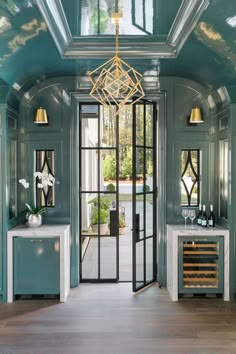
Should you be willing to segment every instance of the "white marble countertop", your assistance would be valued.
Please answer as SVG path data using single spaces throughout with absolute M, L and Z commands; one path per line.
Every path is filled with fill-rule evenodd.
M 182 235 L 219 235 L 219 232 L 223 234 L 226 232 L 228 232 L 228 230 L 218 225 L 215 226 L 217 227 L 202 227 L 197 225 L 193 225 L 193 227 L 190 225 L 185 225 L 187 226 L 180 224 L 167 224 L 167 228 L 168 228 L 173 232 L 177 232 L 181 234 Z
M 31 228 L 27 226 L 22 224 L 23 225 L 18 225 L 10 230 L 8 232 L 8 236 L 42 236 L 55 236 L 63 234 L 70 226 L 69 224 L 44 224 L 39 227 L 33 228 Z

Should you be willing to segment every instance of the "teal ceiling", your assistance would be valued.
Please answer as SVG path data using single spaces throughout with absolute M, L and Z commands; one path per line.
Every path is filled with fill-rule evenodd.
M 34 83 L 51 77 L 68 75 L 73 76 L 85 75 L 87 71 L 96 68 L 104 59 L 62 59 L 48 30 L 39 9 L 32 0 L 0 0 L 0 83 L 4 82 L 14 87 L 16 91 L 27 91 Z M 210 0 L 208 7 L 199 19 L 197 24 L 176 59 L 160 59 L 160 76 L 180 76 L 191 79 L 211 87 L 217 88 L 224 85 L 236 84 L 236 0 Z M 159 13 L 153 12 L 147 16 L 156 16 L 153 20 L 154 28 L 158 29 L 158 35 L 165 35 L 169 28 L 181 1 L 165 0 L 154 1 L 149 0 L 145 3 L 159 3 Z M 78 24 L 79 18 L 73 6 L 79 6 L 80 16 L 85 16 L 86 11 L 82 11 L 84 5 L 92 1 L 67 0 L 63 1 L 65 13 L 70 19 L 71 30 L 76 36 L 77 30 L 83 28 Z M 129 63 L 142 73 L 156 67 L 156 61 L 147 56 L 146 58 L 128 59 Z M 136 9 L 143 7 L 138 4 L 142 4 L 146 1 L 132 0 L 132 4 L 137 3 Z M 99 35 L 96 40 L 98 51 L 100 43 Z M 99 2 L 109 4 L 113 1 L 105 0 Z M 137 14 L 137 21 L 141 21 Z M 159 21 L 159 25 L 155 24 Z
M 158 1 L 148 0 L 144 1 L 140 0 L 121 0 L 117 1 L 111 0 L 103 0 L 98 2 L 93 0 L 83 0 L 79 1 L 75 0 L 61 0 L 62 5 L 65 13 L 72 36 L 105 35 L 115 35 L 115 29 L 111 19 L 111 14 L 116 11 L 123 13 L 123 21 L 121 22 L 119 31 L 120 35 L 139 35 L 143 36 L 160 35 L 166 36 L 170 30 L 172 24 L 182 1 L 183 0 L 166 0 Z M 161 12 L 165 12 L 165 16 L 161 16 Z

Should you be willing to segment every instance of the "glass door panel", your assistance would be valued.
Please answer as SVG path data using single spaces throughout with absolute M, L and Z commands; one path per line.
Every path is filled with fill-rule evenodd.
M 133 105 L 133 291 L 136 292 L 152 282 L 156 279 L 156 202 L 156 172 L 155 168 L 156 164 L 155 143 L 154 135 L 156 130 L 156 119 L 154 115 L 154 104 L 144 100 Z
M 153 242 L 153 237 L 151 237 L 146 239 L 146 282 L 149 283 L 153 281 L 153 271 L 154 267 L 153 260 L 154 259 L 153 254 L 154 247 Z
M 151 193 L 146 195 L 146 202 L 145 209 L 146 207 L 145 217 L 146 233 L 146 237 L 153 236 L 154 232 L 153 227 L 153 217 L 154 219 L 153 210 L 153 194 Z
M 81 256 L 81 280 L 98 281 L 117 281 L 119 276 L 118 261 L 119 254 L 118 251 L 118 208 L 115 206 L 119 205 L 118 200 L 118 155 L 117 138 L 118 134 L 117 125 L 117 117 L 113 115 L 104 108 L 97 104 L 80 104 L 80 234 Z
M 154 154 L 153 148 L 146 148 L 146 176 L 145 174 L 146 180 L 146 192 L 153 192 L 153 152 Z
M 115 237 L 105 236 L 107 237 L 102 237 L 101 240 L 100 245 L 101 251 L 100 260 L 101 258 L 100 267 L 100 273 L 101 279 L 111 279 L 116 278 L 117 264 L 116 257 L 117 259 L 116 250 L 116 237 Z
M 117 142 L 117 128 L 116 126 L 117 122 L 116 117 L 111 111 L 111 110 L 106 107 L 102 106 L 100 106 L 100 115 L 102 124 L 100 126 L 100 135 L 101 147 L 116 147 L 117 145 L 116 140 Z
M 135 279 L 135 284 L 137 288 L 141 288 L 145 285 L 144 276 L 144 259 L 143 255 L 144 251 L 144 243 L 142 240 L 141 242 L 137 242 L 135 245 L 136 260 Z
M 81 119 L 81 129 L 83 132 L 83 134 L 81 136 L 81 142 L 80 140 L 81 147 L 91 148 L 93 147 L 97 147 L 98 145 L 98 118 L 87 118 L 83 117 L 83 119 Z
M 98 175 L 98 150 L 93 148 L 88 148 L 90 149 L 81 149 L 81 166 L 84 166 L 81 170 L 81 190 L 85 192 L 86 191 L 97 191 L 98 189 L 98 179 L 93 177 Z

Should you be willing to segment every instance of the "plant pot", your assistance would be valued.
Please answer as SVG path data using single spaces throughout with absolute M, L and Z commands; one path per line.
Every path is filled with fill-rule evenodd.
M 26 221 L 27 219 L 26 224 L 27 226 L 32 228 L 39 227 L 42 225 L 42 215 L 40 214 L 30 214 L 26 216 Z
M 108 232 L 108 224 L 94 224 L 96 225 L 91 225 L 92 231 L 97 234 L 98 234 L 98 229 L 100 226 L 100 235 L 106 235 Z
M 119 230 L 119 235 L 123 235 L 126 234 L 127 228 L 128 227 L 120 227 Z

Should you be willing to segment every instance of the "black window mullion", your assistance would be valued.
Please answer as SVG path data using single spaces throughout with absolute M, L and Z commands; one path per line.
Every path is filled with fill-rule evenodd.
M 143 189 L 144 187 L 143 208 L 143 214 L 144 221 L 143 219 L 144 237 L 144 271 L 144 284 L 146 284 L 146 151 L 147 153 L 146 146 L 146 103 L 144 103 L 143 118 L 144 122 L 143 123 L 143 129 L 144 141 L 143 139 L 144 147 L 144 154 L 143 152 L 144 158 L 144 164 L 143 169 L 144 167 L 143 175 L 144 173 L 143 179 L 144 177 L 144 182 Z
M 132 190 L 132 205 L 133 215 L 132 225 L 133 229 L 132 234 L 132 246 L 133 244 L 132 251 L 133 265 L 132 269 L 133 273 L 133 290 L 135 293 L 136 289 L 136 236 L 135 232 L 136 228 L 136 105 L 133 105 L 133 117 L 132 138 L 133 150 L 132 171 L 132 183 L 133 181 Z
M 119 142 L 119 117 L 120 116 L 116 115 L 116 208 L 118 225 L 117 226 L 116 245 L 116 275 L 118 281 L 119 279 L 119 148 L 118 150 Z
M 79 168 L 79 226 L 80 250 L 80 281 L 82 278 L 82 269 L 83 265 L 82 254 L 82 236 L 81 238 L 82 232 L 82 219 L 81 200 L 82 200 L 81 196 L 82 182 L 82 170 L 83 169 Z M 82 152 L 81 149 L 81 142 L 82 124 L 81 119 L 82 113 L 81 104 L 79 104 L 79 148 L 79 166 L 81 163 Z
M 97 190 L 98 196 L 98 278 L 100 281 L 101 275 L 101 249 L 100 230 L 101 226 L 100 221 L 100 207 L 101 209 L 100 202 L 100 160 L 100 134 L 101 116 L 101 109 L 99 109 L 98 112 L 98 126 L 97 124 L 98 130 L 98 161 L 97 159 L 98 167 L 97 186 L 98 192 Z

